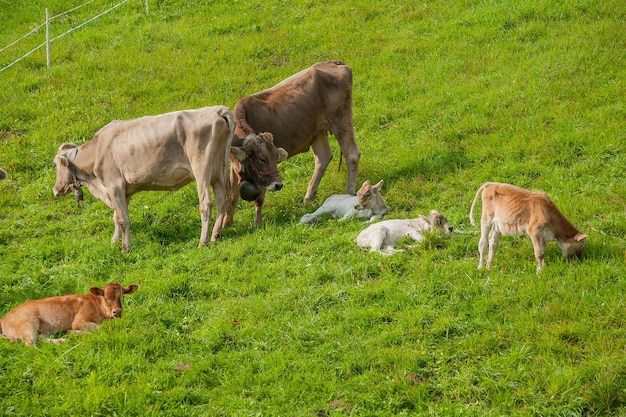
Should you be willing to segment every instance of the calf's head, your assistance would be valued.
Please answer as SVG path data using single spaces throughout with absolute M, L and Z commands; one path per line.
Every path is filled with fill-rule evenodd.
M 382 179 L 380 182 L 375 185 L 371 185 L 369 181 L 365 181 L 361 187 L 357 192 L 357 200 L 355 204 L 354 208 L 358 210 L 371 209 L 376 205 L 378 198 L 382 199 L 380 193 L 383 183 Z
M 55 197 L 65 195 L 74 189 L 80 186 L 80 184 L 76 175 L 76 171 L 71 161 L 75 158 L 78 149 L 74 144 L 68 143 L 63 143 L 60 147 L 56 155 L 53 160 L 53 166 L 56 172 L 56 182 L 53 191 Z
M 576 259 L 582 259 L 582 253 L 585 247 L 587 235 L 579 232 L 573 237 L 563 241 L 556 241 L 559 245 L 566 260 L 570 261 Z
M 265 188 L 270 191 L 279 191 L 283 186 L 282 180 L 278 172 L 277 163 L 288 158 L 288 154 L 283 148 L 275 148 L 272 133 L 265 133 L 261 133 L 245 140 L 243 146 L 231 146 L 231 161 L 236 162 L 238 173 L 242 181 L 248 181 Z
M 448 221 L 446 217 L 436 210 L 431 210 L 430 212 L 429 219 L 433 230 L 438 230 L 442 231 L 447 234 L 453 232 L 453 227 L 449 225 Z
M 104 288 L 94 287 L 89 288 L 90 293 L 97 297 L 102 311 L 107 319 L 118 318 L 122 316 L 122 309 L 123 295 L 135 293 L 139 286 L 134 284 L 123 287 L 119 284 L 115 283 L 109 283 Z

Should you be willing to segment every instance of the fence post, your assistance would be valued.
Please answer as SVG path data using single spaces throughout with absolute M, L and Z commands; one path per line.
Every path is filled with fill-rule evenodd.
M 46 49 L 47 65 L 47 69 L 49 70 L 51 66 L 50 59 L 50 45 L 49 24 L 49 10 L 50 9 L 46 8 Z

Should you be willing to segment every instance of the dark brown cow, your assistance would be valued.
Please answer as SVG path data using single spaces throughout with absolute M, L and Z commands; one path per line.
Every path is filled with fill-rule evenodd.
M 11 342 L 20 340 L 30 346 L 35 344 L 39 335 L 48 336 L 57 333 L 93 331 L 105 319 L 119 318 L 122 314 L 122 299 L 124 294 L 132 294 L 138 289 L 138 285 L 131 285 L 124 287 L 116 283 L 109 283 L 104 288 L 90 287 L 90 294 L 57 296 L 43 299 L 27 301 L 8 312 L 0 321 L 0 334 Z
M 207 244 L 212 202 L 209 186 L 213 187 L 217 208 L 217 218 L 212 231 L 211 243 L 221 236 L 224 217 L 226 213 L 229 184 L 228 169 L 234 123 L 232 112 L 223 105 L 192 110 L 187 110 L 123 121 L 113 121 L 98 131 L 93 139 L 78 147 L 72 144 L 62 144 L 54 160 L 57 177 L 53 192 L 55 196 L 63 195 L 86 184 L 91 193 L 114 210 L 115 230 L 112 239 L 112 243 L 122 237 L 122 252 L 130 249 L 130 223 L 127 207 L 133 194 L 143 190 L 177 190 L 195 179 L 198 195 L 202 226 L 199 247 Z M 246 153 L 236 148 L 234 153 L 245 159 Z
M 360 152 L 355 140 L 353 124 L 352 95 L 352 69 L 338 59 L 316 64 L 290 77 L 273 87 L 255 94 L 240 99 L 235 106 L 234 111 L 236 126 L 233 146 L 240 146 L 247 137 L 258 132 L 269 132 L 273 134 L 275 147 L 284 149 L 290 157 L 311 149 L 315 159 L 315 169 L 303 201 L 313 200 L 321 179 L 332 157 L 328 136 L 329 131 L 337 138 L 348 168 L 348 177 L 346 193 L 354 195 L 356 191 L 356 182 Z M 261 186 L 261 195 L 257 201 L 257 211 L 261 212 L 265 190 Z M 236 204 L 238 189 L 234 187 L 235 196 L 231 199 L 231 204 Z
M 224 226 L 231 225 L 239 192 L 238 183 L 242 188 L 247 185 L 248 189 L 242 189 L 242 197 L 250 201 L 254 201 L 256 212 L 254 226 L 262 225 L 262 207 L 265 196 L 265 190 L 276 191 L 280 190 L 283 186 L 282 180 L 277 169 L 277 163 L 287 158 L 287 153 L 284 149 L 274 147 L 272 133 L 265 132 L 257 135 L 251 135 L 241 143 L 239 147 L 231 146 L 231 172 L 230 181 L 232 185 L 229 197 L 233 199 L 228 206 L 224 222 Z M 248 195 L 243 194 L 248 191 Z

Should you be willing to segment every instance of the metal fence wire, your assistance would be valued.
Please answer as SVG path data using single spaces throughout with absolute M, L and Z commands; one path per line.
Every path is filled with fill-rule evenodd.
M 66 15 L 90 4 L 96 0 L 90 0 L 80 5 L 51 17 L 50 16 L 46 7 L 46 17 L 45 21 L 34 28 L 29 32 L 4 47 L 0 48 L 0 54 L 6 50 L 16 45 L 21 41 L 37 33 L 42 27 L 46 27 L 46 40 L 41 44 L 9 64 L 0 69 L 0 73 L 13 66 L 42 48 L 46 47 L 46 54 L 47 68 L 50 69 L 50 44 L 55 41 L 61 38 L 118 8 L 130 0 L 124 0 L 118 3 L 106 10 L 92 17 L 80 24 L 53 38 L 50 38 L 50 25 L 52 21 Z M 148 0 L 145 0 L 146 10 L 148 14 Z

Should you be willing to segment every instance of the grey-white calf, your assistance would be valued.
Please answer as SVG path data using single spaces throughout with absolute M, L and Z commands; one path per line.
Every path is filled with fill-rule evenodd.
M 403 251 L 394 249 L 396 242 L 402 238 L 408 237 L 420 243 L 424 238 L 423 233 L 438 230 L 447 234 L 451 232 L 453 228 L 449 225 L 446 217 L 436 210 L 431 210 L 429 217 L 421 215 L 417 218 L 411 219 L 407 219 L 385 220 L 371 225 L 359 233 L 356 239 L 356 243 L 361 247 L 369 247 L 371 252 L 380 252 L 387 255 Z
M 327 198 L 322 205 L 315 212 L 303 215 L 299 223 L 304 224 L 312 223 L 318 220 L 321 215 L 330 214 L 341 221 L 344 221 L 352 217 L 363 218 L 369 218 L 369 222 L 382 218 L 389 210 L 384 201 L 380 193 L 383 182 L 382 180 L 375 185 L 371 185 L 369 181 L 365 181 L 362 186 L 358 191 L 356 196 L 348 194 L 334 194 Z

